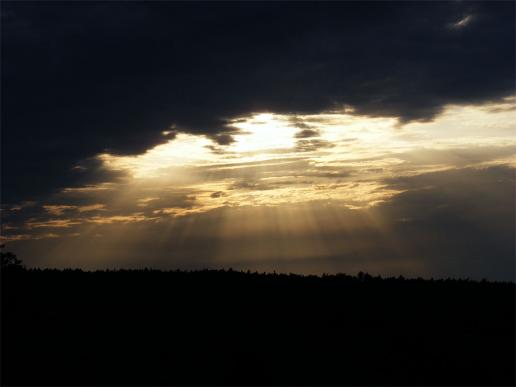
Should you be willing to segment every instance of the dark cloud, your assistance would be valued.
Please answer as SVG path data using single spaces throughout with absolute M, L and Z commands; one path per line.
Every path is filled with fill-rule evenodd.
M 210 194 L 211 199 L 212 198 L 217 198 L 225 196 L 225 193 L 222 191 L 217 191 Z
M 277 184 L 272 183 L 267 183 L 260 180 L 243 179 L 235 182 L 228 187 L 229 190 L 243 190 L 256 191 L 271 190 L 277 188 Z
M 232 134 L 225 133 L 221 133 L 223 134 L 219 134 L 212 136 L 212 138 L 217 144 L 222 145 L 228 145 L 234 142 L 235 141 L 231 135 Z
M 389 187 L 407 190 L 373 211 L 378 218 L 390 223 L 390 236 L 402 246 L 407 246 L 406 254 L 412 254 L 415 260 L 425 260 L 434 275 L 467 276 L 473 278 L 495 278 L 515 281 L 515 275 L 515 191 L 515 168 L 501 166 L 482 169 L 459 169 L 442 172 L 423 174 L 418 176 L 388 179 Z
M 351 106 L 359 114 L 399 117 L 400 122 L 432 119 L 448 104 L 482 103 L 510 95 L 514 89 L 514 2 L 349 2 L 287 3 L 81 2 L 2 2 L 2 201 L 10 203 L 33 198 L 71 184 L 70 169 L 79 161 L 104 151 L 120 154 L 136 154 L 166 140 L 162 132 L 172 125 L 178 130 L 207 134 L 222 146 L 231 142 L 231 119 L 250 112 L 271 111 L 280 113 L 305 114 Z
M 296 143 L 296 150 L 303 152 L 308 152 L 315 151 L 322 148 L 330 148 L 335 146 L 334 144 L 326 140 L 316 139 L 301 139 L 303 140 L 298 140 Z
M 96 184 L 106 182 L 120 182 L 127 176 L 125 172 L 119 170 L 109 169 L 105 166 L 101 160 L 95 157 L 83 159 L 70 168 L 66 177 L 67 187 L 74 187 L 80 185 L 86 185 L 96 183 Z
M 294 135 L 297 138 L 303 138 L 316 137 L 320 136 L 320 132 L 318 130 L 310 129 L 304 129 Z

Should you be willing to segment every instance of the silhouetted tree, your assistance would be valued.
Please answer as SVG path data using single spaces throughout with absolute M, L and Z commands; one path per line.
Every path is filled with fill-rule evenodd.
M 2 271 L 1 292 L 1 311 L 3 340 L 1 362 L 0 384 L 5 385 L 230 385 L 362 385 L 514 385 L 515 283 L 455 281 L 433 281 L 374 277 L 364 272 L 356 275 L 289 275 L 258 272 L 248 274 L 229 268 L 198 271 L 118 270 L 85 271 L 70 269 L 29 269 Z M 3 253 L 1 266 L 16 267 L 20 263 L 13 254 Z
M 17 258 L 17 256 L 10 252 L 6 252 L 2 249 L 6 246 L 4 245 L 0 245 L 0 247 L 2 250 L 0 253 L 0 261 L 1 269 L 10 269 L 14 268 L 19 269 L 25 268 L 21 260 Z

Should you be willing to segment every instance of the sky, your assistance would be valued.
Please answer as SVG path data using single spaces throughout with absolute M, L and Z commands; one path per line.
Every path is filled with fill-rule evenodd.
M 515 2 L 242 2 L 5 2 L 1 4 L 2 177 L 1 184 L 1 238 L 29 267 L 130 268 L 189 269 L 220 268 L 312 274 L 365 271 L 376 275 L 434 278 L 448 277 L 515 281 L 515 171 L 516 165 Z

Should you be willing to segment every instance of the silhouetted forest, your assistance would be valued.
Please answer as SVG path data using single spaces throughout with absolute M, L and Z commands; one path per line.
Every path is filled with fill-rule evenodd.
M 155 270 L 91 272 L 75 270 L 26 270 L 17 265 L 2 269 L 2 384 L 7 385 L 515 385 L 515 283 L 496 283 L 461 280 L 414 280 L 347 275 L 307 276 L 227 271 L 164 272 Z

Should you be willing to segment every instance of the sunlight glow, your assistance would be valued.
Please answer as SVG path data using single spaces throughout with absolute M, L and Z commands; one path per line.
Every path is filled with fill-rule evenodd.
M 244 121 L 234 120 L 231 125 L 241 130 L 241 133 L 234 136 L 235 140 L 228 148 L 228 150 L 241 153 L 250 152 L 260 153 L 275 149 L 287 149 L 292 148 L 295 144 L 294 135 L 297 129 L 290 126 L 282 119 L 272 114 L 262 113 L 248 118 Z
M 516 165 L 515 98 L 508 98 L 500 103 L 481 106 L 450 106 L 432 122 L 415 122 L 400 126 L 395 118 L 358 116 L 349 111 L 304 115 L 257 113 L 234 118 L 229 124 L 233 141 L 221 146 L 210 136 L 168 131 L 162 133 L 170 139 L 138 156 L 118 156 L 106 153 L 97 156 L 105 169 L 120 172 L 119 180 L 80 187 L 67 187 L 49 203 L 43 203 L 45 217 L 32 217 L 18 233 L 11 232 L 10 240 L 19 240 L 67 237 L 78 239 L 102 235 L 108 225 L 164 224 L 182 222 L 189 225 L 180 238 L 186 238 L 190 225 L 199 215 L 212 213 L 224 218 L 213 224 L 228 224 L 211 232 L 224 234 L 224 238 L 261 227 L 267 232 L 291 235 L 300 232 L 317 232 L 319 212 L 328 207 L 364 214 L 405 191 L 404 187 L 391 183 L 397 179 L 459 168 L 484 168 L 499 165 Z M 324 246 L 306 245 L 298 250 L 278 241 L 271 251 L 283 251 L 294 256 L 323 252 Z M 325 215 L 342 230 L 351 219 L 330 219 L 336 215 L 330 213 Z M 370 223 L 387 237 L 389 230 L 382 230 L 382 222 L 371 214 Z M 257 249 L 264 257 L 268 253 L 263 249 Z M 232 252 L 224 251 L 225 256 L 230 257 Z M 120 239 L 124 232 L 119 228 Z
M 158 197 L 161 190 L 180 188 L 194 193 L 195 201 L 192 208 L 184 209 L 166 206 L 153 212 L 177 216 L 227 206 L 273 206 L 314 201 L 334 200 L 351 209 L 361 209 L 376 205 L 403 191 L 386 187 L 381 181 L 392 176 L 413 176 L 419 174 L 445 170 L 459 166 L 492 165 L 498 163 L 513 163 L 516 140 L 511 122 L 516 122 L 515 100 L 510 98 L 498 104 L 480 107 L 472 106 L 451 106 L 435 121 L 410 123 L 400 127 L 395 118 L 357 116 L 349 112 L 294 116 L 269 113 L 258 113 L 233 119 L 229 125 L 238 130 L 232 136 L 234 141 L 220 146 L 207 136 L 178 133 L 175 138 L 138 156 L 118 156 L 103 154 L 98 157 L 108 169 L 125 171 L 137 184 L 131 189 L 138 207 L 145 207 L 151 202 L 147 198 Z M 493 160 L 477 160 L 476 152 L 493 152 L 504 147 L 510 147 Z M 150 184 L 154 189 L 146 189 L 145 196 L 137 190 Z

